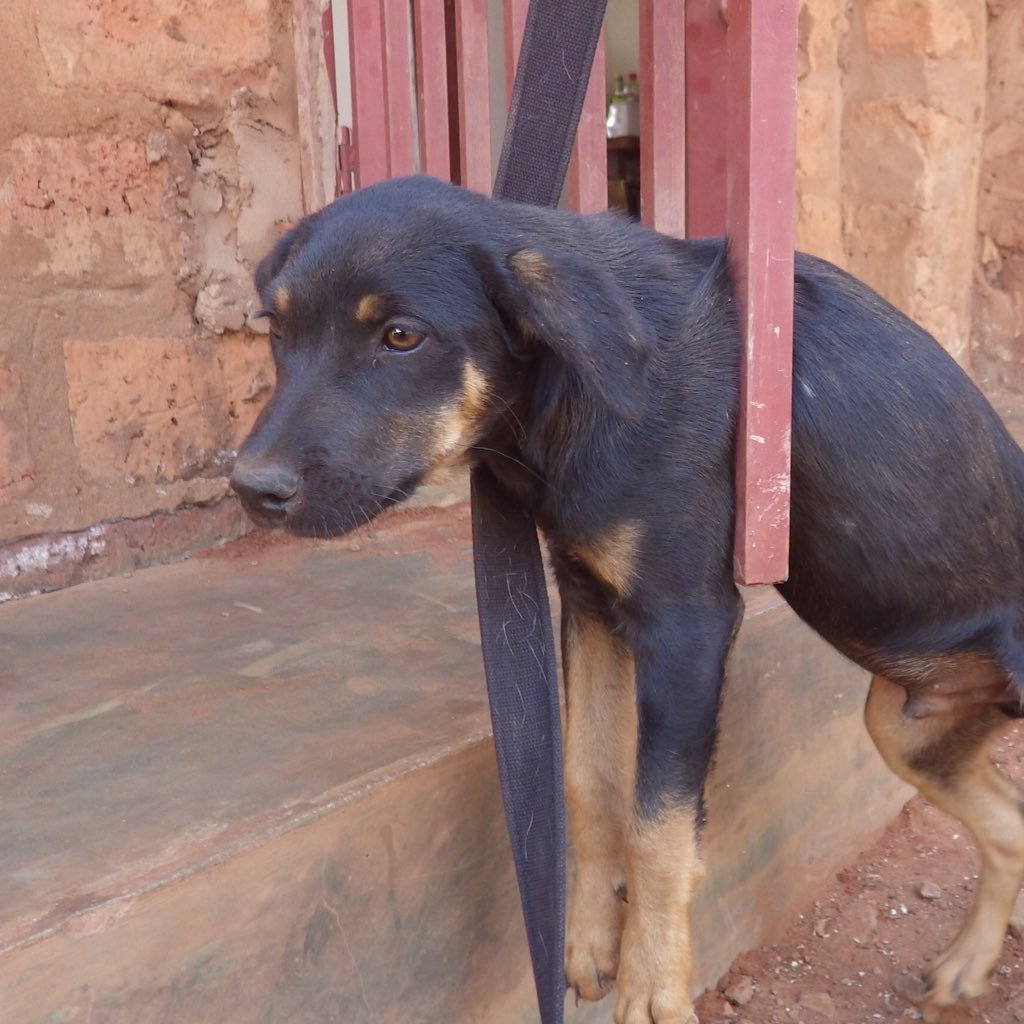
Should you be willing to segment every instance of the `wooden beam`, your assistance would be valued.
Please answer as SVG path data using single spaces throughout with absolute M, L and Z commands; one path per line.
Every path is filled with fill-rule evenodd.
M 419 135 L 420 171 L 447 181 L 451 175 L 451 157 L 445 9 L 444 0 L 413 0 L 414 32 Z
M 486 194 L 491 193 L 492 179 L 489 69 L 487 23 L 487 0 L 458 0 L 455 7 L 456 43 L 458 59 L 460 151 L 460 183 L 464 186 Z
M 740 412 L 737 432 L 735 574 L 741 583 L 769 583 L 784 580 L 788 573 L 790 482 L 790 443 L 794 243 L 794 183 L 796 103 L 797 0 L 730 0 L 728 11 L 728 229 L 730 258 L 741 338 L 740 373 Z
M 686 231 L 685 190 L 685 144 L 686 130 L 685 107 L 685 23 L 683 6 L 676 0 L 640 0 L 640 107 L 641 219 L 648 226 L 667 234 L 683 237 Z
M 360 188 L 387 178 L 389 173 L 386 92 L 384 76 L 384 30 L 380 0 L 349 0 L 350 45 L 353 106 L 353 143 L 355 166 L 355 187 Z
M 414 111 L 410 12 L 408 0 L 382 0 L 384 36 L 384 77 L 386 89 L 389 172 L 391 176 L 409 175 L 415 171 L 413 143 L 413 121 Z
M 724 235 L 726 227 L 726 186 L 727 140 L 723 127 L 727 122 L 726 68 L 727 64 L 726 24 L 723 14 L 722 0 L 686 0 L 686 55 L 685 59 L 686 135 L 686 218 L 687 236 L 692 238 Z
M 605 34 L 603 28 L 597 44 L 589 83 L 581 113 L 579 125 L 567 175 L 569 206 L 582 213 L 594 213 L 608 208 L 608 163 L 605 127 L 606 109 L 605 84 Z

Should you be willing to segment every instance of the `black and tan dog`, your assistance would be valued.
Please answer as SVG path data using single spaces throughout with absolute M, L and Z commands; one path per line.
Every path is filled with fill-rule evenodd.
M 688 908 L 701 871 L 697 834 L 725 661 L 742 609 L 731 574 L 738 339 L 721 242 L 670 240 L 612 215 L 590 217 L 494 201 L 426 178 L 390 181 L 342 199 L 289 231 L 257 269 L 256 280 L 270 323 L 278 379 L 273 397 L 239 455 L 231 482 L 257 522 L 317 537 L 345 533 L 402 499 L 439 469 L 468 461 L 485 463 L 504 487 L 532 507 L 546 538 L 561 590 L 567 698 L 566 787 L 577 869 L 569 905 L 566 981 L 588 1000 L 617 987 L 616 1024 L 683 1024 L 692 1020 Z M 1024 457 L 986 401 L 934 340 L 861 283 L 823 261 L 800 255 L 796 263 L 791 576 L 779 589 L 798 614 L 840 651 L 873 673 L 866 723 L 888 766 L 971 830 L 983 859 L 975 905 L 956 939 L 931 970 L 926 1016 L 982 991 L 997 959 L 1024 869 L 1022 795 L 990 762 L 985 741 L 1020 712 L 1024 685 Z

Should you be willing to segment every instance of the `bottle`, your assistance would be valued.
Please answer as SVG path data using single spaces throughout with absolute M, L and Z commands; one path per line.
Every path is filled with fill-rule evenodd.
M 640 100 L 637 74 L 635 72 L 629 74 L 624 93 L 626 135 L 633 136 L 640 136 L 640 119 L 639 106 Z
M 608 138 L 618 138 L 628 135 L 627 126 L 625 122 L 627 117 L 627 93 L 623 74 L 618 74 L 615 81 L 615 89 L 609 102 L 606 124 L 606 134 Z

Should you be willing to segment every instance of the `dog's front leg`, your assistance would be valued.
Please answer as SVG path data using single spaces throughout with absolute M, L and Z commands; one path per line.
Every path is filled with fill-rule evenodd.
M 563 593 L 563 660 L 566 684 L 565 788 L 575 869 L 568 905 L 565 970 L 567 984 L 581 999 L 599 1000 L 609 992 L 617 974 L 621 936 L 626 909 L 625 838 L 629 823 L 636 739 L 636 721 L 632 651 L 593 613 L 572 607 L 570 594 Z
M 738 600 L 723 607 L 691 607 L 660 614 L 634 637 L 638 722 L 638 739 L 633 813 L 626 837 L 628 912 L 623 936 L 617 982 L 618 996 L 614 1014 L 615 1024 L 696 1024 L 691 999 L 692 960 L 689 915 L 691 898 L 703 871 L 696 837 L 704 782 L 711 756 L 724 663 L 739 612 Z

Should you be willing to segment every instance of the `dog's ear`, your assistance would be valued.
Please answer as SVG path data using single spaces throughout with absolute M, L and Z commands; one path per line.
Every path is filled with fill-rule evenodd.
M 523 359 L 545 351 L 580 378 L 587 393 L 598 397 L 615 412 L 627 418 L 635 418 L 641 410 L 646 392 L 648 363 L 653 350 L 649 326 L 643 322 L 624 288 L 617 282 L 609 268 L 571 251 L 550 252 L 535 246 L 512 251 L 500 264 L 482 254 L 479 263 L 489 295 L 504 322 L 513 353 Z
M 267 288 L 288 263 L 292 259 L 296 256 L 310 236 L 319 216 L 319 212 L 302 219 L 283 235 L 278 240 L 270 251 L 258 264 L 254 273 L 254 281 L 256 289 L 261 296 L 265 295 Z

